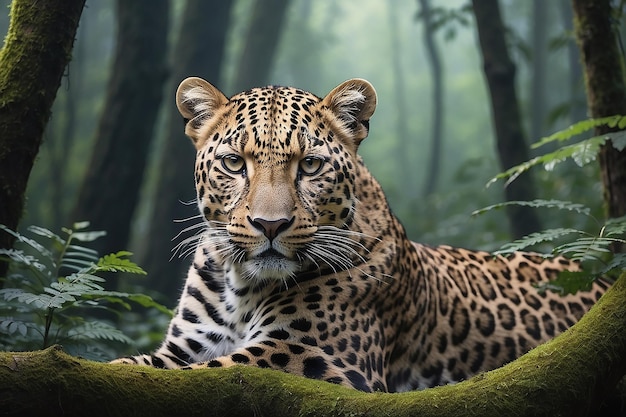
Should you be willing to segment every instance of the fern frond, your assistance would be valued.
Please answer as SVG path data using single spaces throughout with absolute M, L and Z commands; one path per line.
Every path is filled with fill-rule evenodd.
M 133 253 L 126 251 L 122 251 L 106 255 L 99 260 L 97 264 L 98 271 L 119 272 L 123 272 L 144 275 L 148 274 L 143 269 L 133 262 L 127 259 Z
M 554 199 L 550 200 L 537 199 L 530 201 L 509 201 L 488 206 L 475 211 L 470 214 L 473 216 L 480 215 L 492 210 L 496 210 L 508 206 L 512 205 L 527 206 L 537 208 L 555 208 L 563 210 L 575 211 L 580 214 L 590 215 L 590 208 L 580 204 L 567 201 L 555 200 Z
M 618 218 L 611 218 L 607 220 L 600 236 L 607 236 L 605 237 L 616 236 L 624 236 L 626 233 L 626 215 Z
M 611 127 L 617 127 L 622 130 L 626 125 L 626 116 L 616 115 L 607 117 L 583 120 L 572 125 L 567 128 L 557 132 L 549 136 L 542 138 L 531 146 L 534 149 L 542 146 L 548 143 L 564 141 L 593 129 L 599 126 L 605 125 Z
M 595 261 L 599 260 L 611 253 L 609 246 L 613 243 L 617 242 L 622 243 L 626 243 L 624 240 L 613 238 L 593 236 L 591 237 L 582 237 L 572 242 L 566 243 L 555 248 L 554 252 L 564 255 L 568 255 L 571 259 L 582 262 L 587 261 Z
M 40 262 L 33 256 L 25 254 L 23 251 L 14 249 L 0 249 L 0 259 L 4 259 L 19 265 L 35 271 L 42 272 L 46 270 L 46 266 Z
M 101 339 L 121 342 L 127 344 L 131 344 L 132 340 L 117 329 L 112 326 L 100 321 L 89 321 L 76 326 L 69 330 L 67 334 L 67 338 L 77 340 L 86 340 Z
M 35 240 L 27 237 L 21 234 L 10 229 L 4 225 L 0 223 L 0 229 L 10 234 L 15 237 L 17 242 L 22 242 L 33 248 L 47 259 L 52 261 L 52 255 L 51 251 L 46 248 Z
M 581 167 L 595 160 L 600 148 L 610 137 L 610 135 L 592 137 L 575 144 L 565 146 L 560 148 L 555 151 L 539 156 L 516 166 L 512 167 L 504 172 L 498 174 L 487 182 L 487 187 L 498 180 L 507 178 L 505 185 L 506 187 L 523 173 L 535 166 L 542 164 L 547 171 L 553 170 L 556 165 L 569 159 L 573 160 Z
M 533 233 L 515 241 L 504 245 L 498 250 L 493 253 L 496 255 L 504 255 L 523 250 L 529 247 L 540 243 L 552 241 L 568 234 L 581 234 L 584 232 L 571 228 L 555 228 Z

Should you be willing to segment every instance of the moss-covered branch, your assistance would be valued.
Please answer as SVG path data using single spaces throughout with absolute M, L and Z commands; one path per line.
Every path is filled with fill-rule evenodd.
M 285 416 L 289 415 L 326 416 L 358 415 L 429 416 L 573 416 L 594 414 L 595 408 L 614 388 L 626 371 L 626 273 L 578 324 L 551 342 L 541 346 L 513 363 L 456 385 L 402 394 L 366 394 L 330 384 L 273 371 L 248 367 L 191 371 L 158 370 L 150 368 L 102 364 L 74 358 L 55 348 L 29 353 L 0 353 L 0 414 L 7 415 L 92 415 L 145 415 L 149 416 L 194 415 L 198 414 L 223 416 L 260 415 Z

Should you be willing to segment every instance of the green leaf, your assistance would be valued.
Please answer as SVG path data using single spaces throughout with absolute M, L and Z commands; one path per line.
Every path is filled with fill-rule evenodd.
M 495 209 L 500 209 L 507 206 L 513 205 L 534 207 L 537 208 L 555 208 L 563 210 L 575 211 L 575 212 L 586 215 L 590 215 L 590 208 L 580 204 L 567 201 L 555 200 L 554 199 L 550 200 L 537 199 L 530 201 L 509 201 L 491 205 L 481 209 L 472 212 L 472 216 L 480 215 Z
M 97 239 L 106 235 L 106 231 L 91 231 L 87 232 L 74 232 L 70 234 L 72 238 L 82 242 L 89 242 L 97 240 Z
M 102 271 L 115 272 L 123 272 L 143 275 L 147 274 L 142 268 L 127 258 L 133 253 L 126 251 L 121 251 L 119 252 L 106 255 L 99 260 L 97 264 L 98 269 Z
M 38 242 L 12 230 L 1 224 L 0 225 L 0 230 L 4 230 L 5 232 L 10 234 L 15 237 L 18 242 L 22 242 L 30 246 L 45 257 L 47 259 L 52 260 L 52 253 L 42 245 L 38 243 Z
M 74 327 L 67 332 L 67 337 L 72 339 L 85 340 L 102 339 L 107 340 L 118 341 L 127 344 L 131 344 L 133 341 L 119 330 L 107 324 L 100 321 L 90 321 Z
M 584 120 L 576 123 L 566 128 L 540 140 L 532 145 L 531 148 L 535 149 L 548 143 L 565 141 L 570 139 L 573 137 L 586 132 L 600 126 L 606 125 L 610 127 L 618 126 L 619 129 L 623 129 L 626 124 L 626 116 L 617 115 L 601 118 Z
M 595 279 L 594 275 L 584 271 L 561 271 L 556 279 L 546 283 L 538 284 L 538 290 L 540 291 L 551 290 L 563 294 L 574 294 L 579 291 L 586 291 L 590 290 Z
M 0 333 L 5 333 L 11 335 L 15 333 L 19 333 L 23 336 L 27 336 L 26 335 L 28 331 L 28 327 L 27 323 L 20 320 L 16 320 L 12 317 L 0 317 Z
M 563 236 L 570 234 L 581 234 L 584 232 L 571 228 L 555 228 L 533 233 L 515 241 L 504 245 L 498 250 L 493 253 L 496 255 L 504 255 L 523 250 L 530 246 L 545 242 L 552 241 Z
M 580 167 L 594 160 L 600 148 L 606 141 L 609 137 L 605 135 L 593 137 L 575 144 L 565 146 L 560 148 L 555 151 L 534 158 L 516 166 L 512 167 L 504 172 L 498 174 L 487 182 L 487 187 L 500 179 L 508 178 L 504 186 L 506 186 L 512 182 L 523 173 L 535 166 L 542 164 L 546 170 L 551 171 L 558 164 L 569 159 L 573 159 Z

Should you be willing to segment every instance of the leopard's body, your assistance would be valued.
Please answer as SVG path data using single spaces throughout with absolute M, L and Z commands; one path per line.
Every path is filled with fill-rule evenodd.
M 221 367 L 242 364 L 272 368 L 348 386 L 365 391 L 404 391 L 462 380 L 476 373 L 498 367 L 571 326 L 601 296 L 607 285 L 597 282 L 590 291 L 562 297 L 552 292 L 538 293 L 533 284 L 554 278 L 559 270 L 578 267 L 563 257 L 547 259 L 536 254 L 518 253 L 505 257 L 445 246 L 431 247 L 411 242 L 389 208 L 382 190 L 357 155 L 358 144 L 367 136 L 369 119 L 377 103 L 374 88 L 364 80 L 347 80 L 322 99 L 300 90 L 278 86 L 256 89 L 228 98 L 204 80 L 192 78 L 183 81 L 176 96 L 180 112 L 187 121 L 186 132 L 197 148 L 195 176 L 199 207 L 205 222 L 180 301 L 162 345 L 155 353 L 116 360 L 165 368 Z

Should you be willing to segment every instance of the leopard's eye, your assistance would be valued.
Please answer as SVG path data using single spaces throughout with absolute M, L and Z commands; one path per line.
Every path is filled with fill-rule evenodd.
M 244 159 L 240 156 L 234 154 L 230 154 L 222 157 L 221 159 L 223 168 L 230 173 L 235 174 L 241 174 L 245 169 L 245 163 Z
M 300 161 L 299 167 L 302 174 L 307 175 L 314 175 L 318 173 L 321 169 L 323 165 L 324 161 L 322 158 L 314 157 L 307 157 Z

